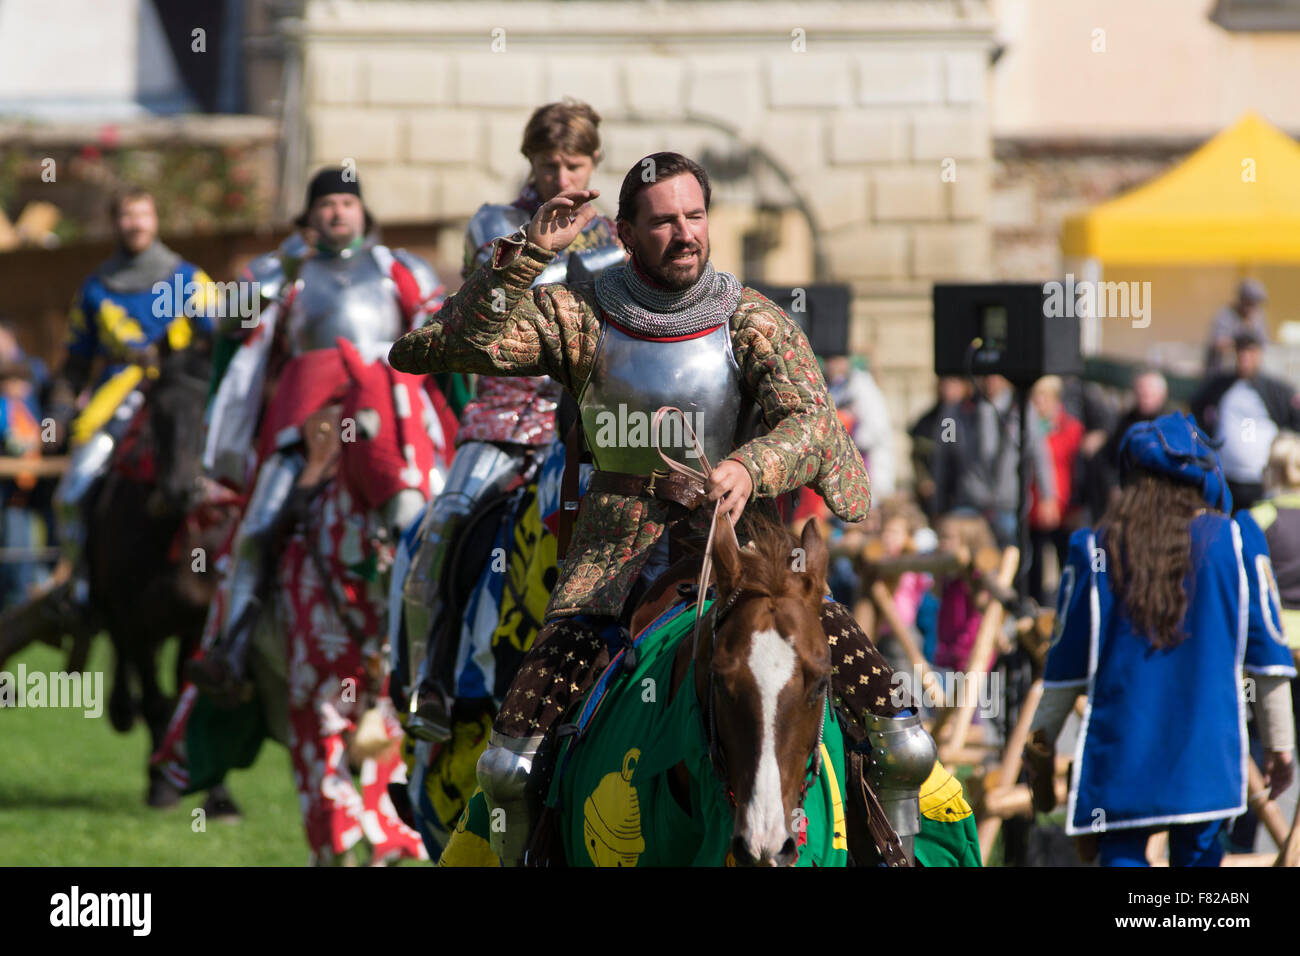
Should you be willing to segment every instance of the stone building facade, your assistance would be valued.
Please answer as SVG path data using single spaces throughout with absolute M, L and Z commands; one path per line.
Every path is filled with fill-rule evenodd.
M 443 2 L 428 0 L 306 0 L 295 24 L 302 98 L 286 115 L 303 170 L 352 160 L 380 221 L 447 221 L 438 242 L 444 270 L 459 264 L 461 225 L 481 202 L 511 199 L 528 169 L 518 150 L 524 123 L 534 107 L 569 95 L 588 101 L 601 113 L 605 158 L 595 180 L 604 210 L 612 213 L 621 176 L 639 158 L 658 149 L 676 149 L 703 161 L 716 182 L 711 228 L 715 263 L 748 279 L 791 285 L 814 281 L 849 283 L 853 292 L 851 349 L 868 356 L 895 418 L 900 465 L 906 462 L 903 427 L 933 400 L 930 286 L 938 279 L 982 280 L 990 273 L 989 189 L 991 170 L 988 75 L 995 26 L 985 0 L 867 0 L 857 3 L 716 0 L 701 2 Z M 300 182 L 286 187 L 289 206 L 296 205 Z

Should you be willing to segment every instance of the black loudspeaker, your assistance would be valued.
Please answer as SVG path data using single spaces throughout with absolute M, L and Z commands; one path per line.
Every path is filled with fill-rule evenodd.
M 1047 283 L 943 284 L 933 286 L 935 374 L 956 376 L 1000 374 L 1016 385 L 1027 386 L 1045 374 L 1076 375 L 1084 371 L 1080 345 L 1080 319 L 1073 314 L 1061 315 L 1062 309 L 1050 307 Z
M 759 283 L 746 282 L 748 286 L 757 290 L 782 308 L 790 318 L 798 324 L 808 338 L 814 353 L 820 356 L 849 355 L 849 337 L 851 292 L 846 284 L 811 284 L 795 287 L 780 287 Z

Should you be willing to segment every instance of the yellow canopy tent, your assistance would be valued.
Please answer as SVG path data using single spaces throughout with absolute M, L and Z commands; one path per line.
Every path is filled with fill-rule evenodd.
M 1219 133 L 1167 173 L 1136 189 L 1066 219 L 1062 243 L 1066 257 L 1099 260 L 1102 264 L 1283 263 L 1300 262 L 1300 145 L 1254 113 L 1247 113 L 1233 126 Z

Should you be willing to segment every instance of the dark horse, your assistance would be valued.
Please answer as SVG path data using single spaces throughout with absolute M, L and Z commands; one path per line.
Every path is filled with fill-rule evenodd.
M 175 686 L 180 687 L 179 667 L 196 650 L 219 576 L 210 564 L 235 513 L 200 522 L 195 508 L 204 500 L 201 473 L 202 427 L 212 360 L 207 341 L 199 338 L 188 350 L 163 352 L 158 377 L 148 383 L 142 419 L 127 437 L 119 458 L 152 460 L 152 469 L 114 468 L 105 476 L 88 517 L 87 557 L 91 599 L 114 646 L 115 669 L 108 709 L 111 725 L 121 733 L 129 730 L 138 716 L 143 718 L 151 734 L 151 753 L 160 745 L 175 703 L 159 686 L 156 657 L 162 644 L 173 635 L 180 639 Z M 150 768 L 147 803 L 162 808 L 176 803 L 180 795 L 156 768 Z M 215 787 L 209 805 L 219 811 L 229 806 L 229 796 Z
M 206 558 L 216 555 L 234 511 L 226 518 L 216 509 L 195 512 L 202 497 L 200 441 L 211 365 L 210 343 L 200 338 L 186 351 L 162 350 L 157 378 L 144 380 L 145 406 L 115 453 L 109 469 L 88 495 L 86 560 L 90 590 L 90 616 L 69 599 L 69 580 L 0 616 L 0 663 L 35 640 L 60 647 L 65 634 L 73 637 L 66 670 L 84 671 L 91 641 L 101 629 L 108 631 L 116 656 L 108 712 L 113 728 L 127 733 L 138 715 L 146 720 L 155 750 L 170 718 L 172 704 L 158 685 L 156 655 L 163 641 L 174 635 L 182 641 L 177 663 L 185 661 L 199 640 L 218 577 Z M 173 805 L 180 795 L 156 770 L 151 770 L 147 802 L 158 807 Z M 234 810 L 223 789 L 213 788 L 209 814 Z

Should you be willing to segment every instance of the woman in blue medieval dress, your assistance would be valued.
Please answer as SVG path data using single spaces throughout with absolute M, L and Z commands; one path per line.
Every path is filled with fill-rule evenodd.
M 1025 754 L 1039 810 L 1051 809 L 1053 747 L 1078 694 L 1087 698 L 1074 756 L 1065 829 L 1086 847 L 1094 837 L 1101 866 L 1145 866 L 1148 836 L 1160 829 L 1170 830 L 1170 863 L 1176 866 L 1217 866 L 1222 856 L 1220 829 L 1247 808 L 1247 704 L 1253 701 L 1265 755 L 1261 768 L 1274 798 L 1292 782 L 1294 733 L 1288 680 L 1297 674 L 1281 626 L 1278 596 L 1264 535 L 1247 511 L 1231 517 L 1231 500 L 1215 450 L 1189 416 L 1172 414 L 1131 427 L 1120 447 L 1122 494 L 1096 525 L 1073 533 L 1059 589 L 1056 627 L 1046 661 L 1044 689 Z

